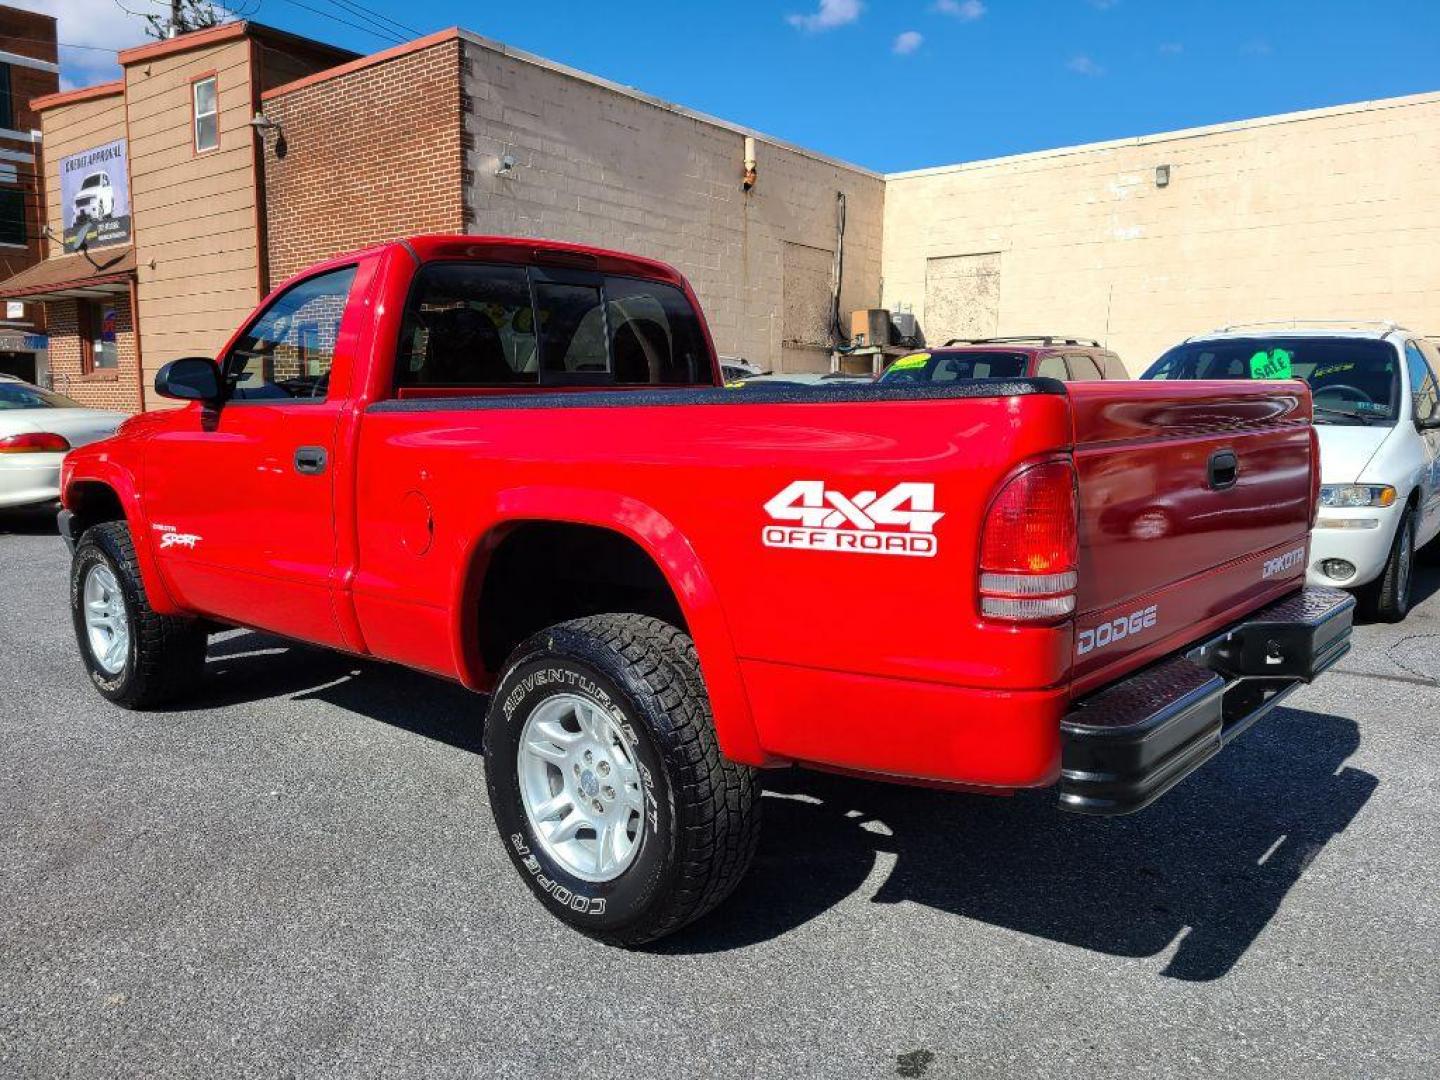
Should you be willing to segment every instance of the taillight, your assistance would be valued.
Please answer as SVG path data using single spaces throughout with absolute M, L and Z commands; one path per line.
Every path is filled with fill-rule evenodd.
M 0 453 L 22 453 L 65 452 L 72 448 L 70 444 L 62 435 L 49 433 L 25 433 L 0 438 Z
M 979 586 L 982 613 L 988 617 L 1023 622 L 1055 620 L 1068 616 L 1075 610 L 1078 560 L 1076 477 L 1071 461 L 1052 461 L 1029 467 L 1012 478 L 993 500 L 985 520 L 980 551 Z
M 1313 529 L 1318 519 L 1318 511 L 1322 485 L 1321 458 L 1318 433 L 1313 425 L 1309 428 L 1310 460 L 1311 468 L 1310 501 L 1307 528 Z

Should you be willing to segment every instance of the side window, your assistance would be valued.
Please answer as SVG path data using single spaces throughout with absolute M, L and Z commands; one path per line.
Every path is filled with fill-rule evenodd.
M 321 402 L 326 396 L 341 319 L 356 271 L 355 267 L 345 267 L 301 281 L 276 298 L 251 325 L 226 357 L 225 375 L 232 400 L 286 400 L 296 403 Z
M 1071 378 L 1076 381 L 1096 381 L 1102 379 L 1101 371 L 1094 358 L 1085 354 L 1072 354 L 1067 357 L 1070 370 Z
M 681 289 L 663 283 L 623 277 L 607 277 L 604 284 L 611 341 L 611 359 L 616 385 L 709 385 L 713 379 L 709 353 L 699 319 Z
M 1127 378 L 1127 370 L 1123 362 L 1118 355 L 1112 352 L 1101 353 L 1100 364 L 1103 379 L 1122 379 Z
M 443 386 L 456 387 L 539 383 L 539 367 L 536 333 L 527 274 L 523 267 L 461 263 L 434 263 L 422 268 L 414 284 L 404 319 L 397 354 L 397 379 L 399 386 Z
M 218 92 L 217 77 L 212 75 L 195 80 L 192 84 L 194 147 L 196 153 L 216 149 L 219 145 L 218 114 Z
M 1064 381 L 1068 379 L 1068 373 L 1062 355 L 1053 354 L 1041 357 L 1037 370 L 1037 377 L 1050 378 Z
M 1417 422 L 1432 419 L 1440 409 L 1440 391 L 1438 391 L 1436 378 L 1419 346 L 1413 341 L 1406 344 L 1406 357 L 1410 387 L 1414 404 L 1414 417 Z

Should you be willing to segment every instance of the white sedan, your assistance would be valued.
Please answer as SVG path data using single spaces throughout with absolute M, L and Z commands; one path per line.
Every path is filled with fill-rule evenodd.
M 64 396 L 8 376 L 0 375 L 0 509 L 46 503 L 58 498 L 59 468 L 66 452 L 72 448 L 107 437 L 127 418 L 127 414 L 84 407 Z

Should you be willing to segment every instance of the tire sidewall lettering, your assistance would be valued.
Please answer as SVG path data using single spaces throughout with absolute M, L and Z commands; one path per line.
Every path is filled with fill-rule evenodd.
M 568 921 L 600 928 L 620 923 L 634 906 L 646 903 L 669 875 L 671 842 L 665 834 L 672 817 L 665 792 L 657 779 L 661 763 L 644 727 L 621 702 L 627 697 L 610 675 L 574 658 L 540 657 L 516 663 L 498 687 L 488 722 L 486 737 L 492 808 L 512 860 L 532 889 L 551 910 Z M 544 700 L 556 693 L 579 694 L 606 712 L 633 747 L 645 806 L 644 834 L 633 864 L 618 877 L 606 882 L 587 882 L 572 876 L 547 856 L 535 839 L 521 800 L 515 765 L 519 736 L 530 713 Z

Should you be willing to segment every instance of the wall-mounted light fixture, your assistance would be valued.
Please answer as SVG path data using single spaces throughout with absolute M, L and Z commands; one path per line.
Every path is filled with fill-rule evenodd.
M 277 158 L 284 158 L 288 147 L 281 124 L 265 116 L 263 112 L 257 110 L 248 124 L 259 133 L 263 141 L 266 133 L 274 131 L 276 135 L 275 151 Z
M 1157 188 L 1164 188 L 1169 186 L 1171 175 L 1171 168 L 1169 164 L 1162 164 L 1155 167 L 1155 184 Z
M 514 156 L 509 153 L 505 153 L 499 158 L 498 165 L 495 171 L 496 177 L 509 178 L 513 178 L 515 174 L 515 170 L 517 162 Z

